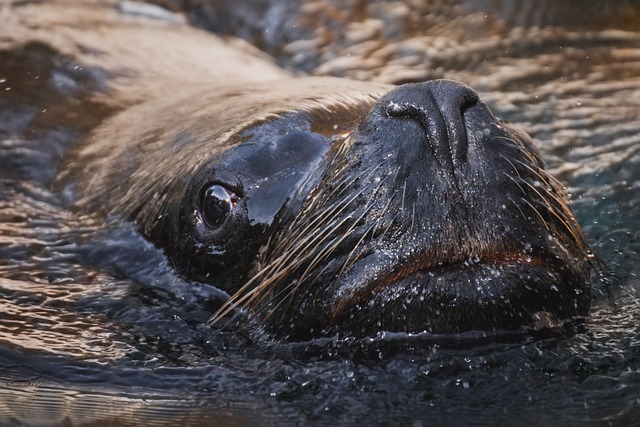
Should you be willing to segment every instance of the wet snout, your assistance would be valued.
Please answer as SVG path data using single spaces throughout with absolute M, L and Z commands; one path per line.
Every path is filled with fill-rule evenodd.
M 465 161 L 469 142 L 467 136 L 464 118 L 464 111 L 477 104 L 479 100 L 477 93 L 469 87 L 458 82 L 447 80 L 435 80 L 430 82 L 403 85 L 390 92 L 380 100 L 378 104 L 390 118 L 408 118 L 417 121 L 423 129 L 426 136 L 424 141 L 434 157 L 439 167 L 451 172 Z

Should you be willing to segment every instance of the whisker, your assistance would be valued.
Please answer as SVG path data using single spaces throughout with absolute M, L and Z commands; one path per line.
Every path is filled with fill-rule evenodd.
M 528 220 L 528 218 L 522 210 L 517 202 L 511 198 L 507 199 L 517 208 L 520 213 L 522 218 L 526 220 Z
M 523 198 L 536 213 L 540 218 L 548 231 L 558 238 L 568 247 L 575 252 L 584 253 L 588 247 L 574 217 L 569 211 L 565 200 L 558 194 L 553 191 L 542 192 L 527 180 L 522 178 L 518 170 L 510 159 L 503 157 L 506 161 L 510 163 L 513 169 L 523 183 L 535 193 L 544 205 L 547 211 L 557 219 L 564 228 L 564 232 L 559 232 L 555 227 L 551 229 L 548 223 L 540 213 L 538 209 L 525 198 Z M 550 182 L 547 179 L 548 175 L 542 170 L 536 170 L 518 160 L 515 160 L 542 181 L 550 185 L 552 190 L 562 192 L 562 188 L 558 181 Z M 519 188 L 523 194 L 527 194 L 524 189 L 516 179 L 510 175 L 505 173 Z M 573 238 L 570 240 L 567 233 Z M 554 188 L 555 184 L 560 188 Z
M 330 251 L 326 249 L 335 249 L 336 244 L 325 246 L 325 253 L 315 253 L 309 249 L 322 246 L 327 238 L 348 221 L 351 217 L 347 216 L 336 224 L 331 223 L 368 189 L 364 185 L 359 191 L 336 204 L 331 204 L 321 212 L 310 215 L 311 221 L 289 227 L 287 235 L 292 237 L 279 244 L 275 248 L 281 255 L 259 271 L 223 304 L 209 320 L 209 324 L 214 324 L 239 306 L 247 306 L 253 308 L 262 303 L 268 298 L 269 293 L 267 289 L 271 288 L 285 276 L 296 270 L 313 256 L 312 266 L 315 266 L 325 258 Z M 346 190 L 339 184 L 330 194 L 341 194 Z M 269 276 L 252 289 L 249 288 L 264 276 Z M 378 168 L 367 171 L 370 177 Z M 303 274 L 305 278 L 311 268 L 307 268 Z M 315 200 L 312 196 L 312 201 L 309 205 L 313 207 Z M 308 236 L 300 240 L 298 237 L 302 235 Z M 358 177 L 362 177 L 366 172 L 362 172 Z M 297 232 L 301 228 L 305 233 Z M 316 228 L 310 232 L 309 227 Z M 311 209 L 306 206 L 305 211 Z M 352 176 L 349 182 L 354 181 Z M 343 182 L 348 182 L 345 178 Z M 323 228 L 318 227 L 323 224 Z
M 359 254 L 354 257 L 355 252 L 357 251 L 367 236 L 377 228 L 378 224 L 376 220 L 376 223 L 372 224 L 363 234 L 354 247 L 350 252 L 347 257 L 342 267 L 339 272 L 337 281 L 338 283 L 343 276 L 344 272 L 348 267 L 353 265 L 357 259 L 361 256 L 365 249 L 360 250 Z M 391 199 L 389 199 L 382 209 L 380 216 L 384 216 L 388 211 L 391 205 Z M 395 215 L 389 222 L 389 224 L 386 229 L 380 237 L 382 239 L 388 229 L 395 220 Z M 381 181 L 380 186 L 383 185 Z
M 299 283 L 303 282 L 309 272 L 314 269 L 317 265 L 335 250 L 350 234 L 353 230 L 364 218 L 369 213 L 370 207 L 376 202 L 371 198 L 365 206 L 362 213 L 343 234 L 330 245 L 326 246 L 316 257 L 313 262 L 309 265 L 301 277 Z M 381 188 L 383 180 L 378 183 L 378 188 Z M 387 204 L 388 207 L 390 201 Z M 389 208 L 385 208 L 385 210 Z

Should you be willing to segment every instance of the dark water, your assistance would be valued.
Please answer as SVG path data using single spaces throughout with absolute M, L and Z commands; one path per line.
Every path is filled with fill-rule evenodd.
M 341 7 L 327 7 L 326 20 L 339 27 L 345 18 L 354 21 L 346 35 L 323 39 L 304 71 L 394 81 L 447 76 L 475 86 L 497 115 L 519 124 L 537 138 L 548 167 L 571 190 L 574 209 L 594 250 L 617 277 L 611 284 L 617 306 L 611 304 L 603 285 L 596 281 L 590 318 L 557 332 L 460 336 L 379 336 L 365 341 L 333 340 L 294 344 L 265 342 L 210 328 L 205 323 L 221 295 L 212 286 L 186 282 L 175 274 L 161 253 L 138 235 L 132 226 L 116 219 L 106 222 L 66 209 L 65 195 L 51 188 L 61 158 L 103 112 L 95 111 L 83 91 L 100 90 L 100 72 L 58 63 L 33 71 L 28 64 L 41 63 L 47 49 L 34 45 L 20 53 L 1 53 L 0 66 L 0 422 L 4 425 L 398 425 L 640 426 L 640 257 L 640 6 L 633 2 L 537 2 L 467 1 L 450 7 L 436 1 L 410 14 L 397 2 L 345 5 L 342 14 L 330 15 Z M 267 46 L 283 64 L 295 70 L 300 59 L 290 41 L 275 41 L 290 47 Z M 373 38 L 384 43 L 374 48 L 357 41 L 355 32 L 378 28 Z M 71 107 L 60 99 L 84 103 L 84 115 L 70 119 L 65 114 Z M 363 62 L 362 68 L 344 67 L 350 57 Z M 393 51 L 374 65 L 371 58 L 383 58 L 383 44 Z M 37 72 L 39 79 L 19 78 Z

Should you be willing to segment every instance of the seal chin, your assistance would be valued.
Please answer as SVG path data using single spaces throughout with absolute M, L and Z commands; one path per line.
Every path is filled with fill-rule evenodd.
M 352 264 L 335 286 L 315 298 L 325 301 L 325 333 L 351 334 L 360 336 L 374 334 L 378 331 L 405 332 L 456 333 L 473 330 L 499 330 L 514 329 L 531 324 L 536 312 L 547 311 L 563 318 L 586 314 L 589 298 L 584 260 L 567 253 L 557 252 L 558 242 L 549 239 L 549 248 L 517 248 L 505 241 L 484 242 L 471 251 L 465 244 L 461 247 L 448 245 L 436 249 L 430 248 L 405 257 L 392 250 L 378 250 Z
M 334 323 L 340 325 L 339 332 L 361 335 L 375 331 L 449 333 L 455 333 L 472 330 L 496 330 L 513 329 L 532 323 L 536 312 L 549 311 L 564 317 L 575 315 L 577 306 L 584 306 L 583 300 L 589 296 L 580 294 L 578 283 L 566 283 L 568 274 L 543 258 L 515 253 L 493 253 L 481 258 L 471 258 L 464 261 L 422 268 L 418 265 L 406 266 L 351 292 L 343 288 L 339 298 L 330 305 L 334 308 L 330 315 Z M 575 298 L 566 298 L 566 292 L 571 292 Z

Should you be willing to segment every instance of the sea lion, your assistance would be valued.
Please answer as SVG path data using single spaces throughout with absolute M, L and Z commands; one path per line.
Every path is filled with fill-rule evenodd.
M 64 177 L 75 189 L 77 209 L 127 218 L 137 223 L 145 236 L 163 248 L 177 270 L 191 280 L 213 283 L 232 296 L 213 319 L 215 323 L 236 307 L 244 307 L 259 318 L 269 332 L 281 338 L 298 340 L 330 335 L 368 336 L 383 331 L 454 333 L 471 330 L 511 329 L 532 323 L 534 314 L 543 311 L 563 319 L 587 314 L 590 298 L 588 248 L 560 184 L 547 174 L 531 139 L 524 132 L 495 118 L 470 87 L 453 81 L 439 80 L 396 87 L 332 78 L 297 78 L 221 89 L 211 85 L 184 91 L 168 99 L 153 100 L 130 109 L 102 125 L 73 162 L 92 172 L 90 179 L 71 167 Z
M 98 30 L 74 24 L 62 10 L 78 12 L 75 5 L 58 6 L 32 6 L 57 17 L 44 19 L 42 34 L 32 34 L 17 22 L 13 29 L 40 40 L 61 31 L 62 41 L 51 37 L 52 48 L 98 70 L 105 88 L 91 98 L 110 106 L 108 117 L 64 159 L 66 166 L 55 181 L 77 212 L 133 221 L 150 241 L 162 248 L 178 272 L 189 280 L 210 283 L 232 296 L 212 319 L 218 321 L 236 307 L 248 308 L 276 337 L 298 339 L 337 334 L 363 336 L 385 331 L 452 333 L 475 329 L 513 328 L 529 324 L 540 310 L 563 319 L 586 314 L 589 304 L 589 250 L 561 187 L 547 174 L 529 136 L 494 117 L 471 88 L 447 79 L 400 86 L 344 79 L 294 77 L 252 54 L 237 52 L 219 40 L 189 28 L 124 19 L 113 9 L 82 11 L 104 25 Z M 234 55 L 233 63 L 248 64 L 241 73 L 220 67 L 212 56 L 197 67 L 200 52 Z M 167 59 L 142 48 L 164 34 L 164 43 L 180 52 Z M 140 43 L 132 49 L 128 41 L 137 36 Z M 195 52 L 179 49 L 186 42 Z

